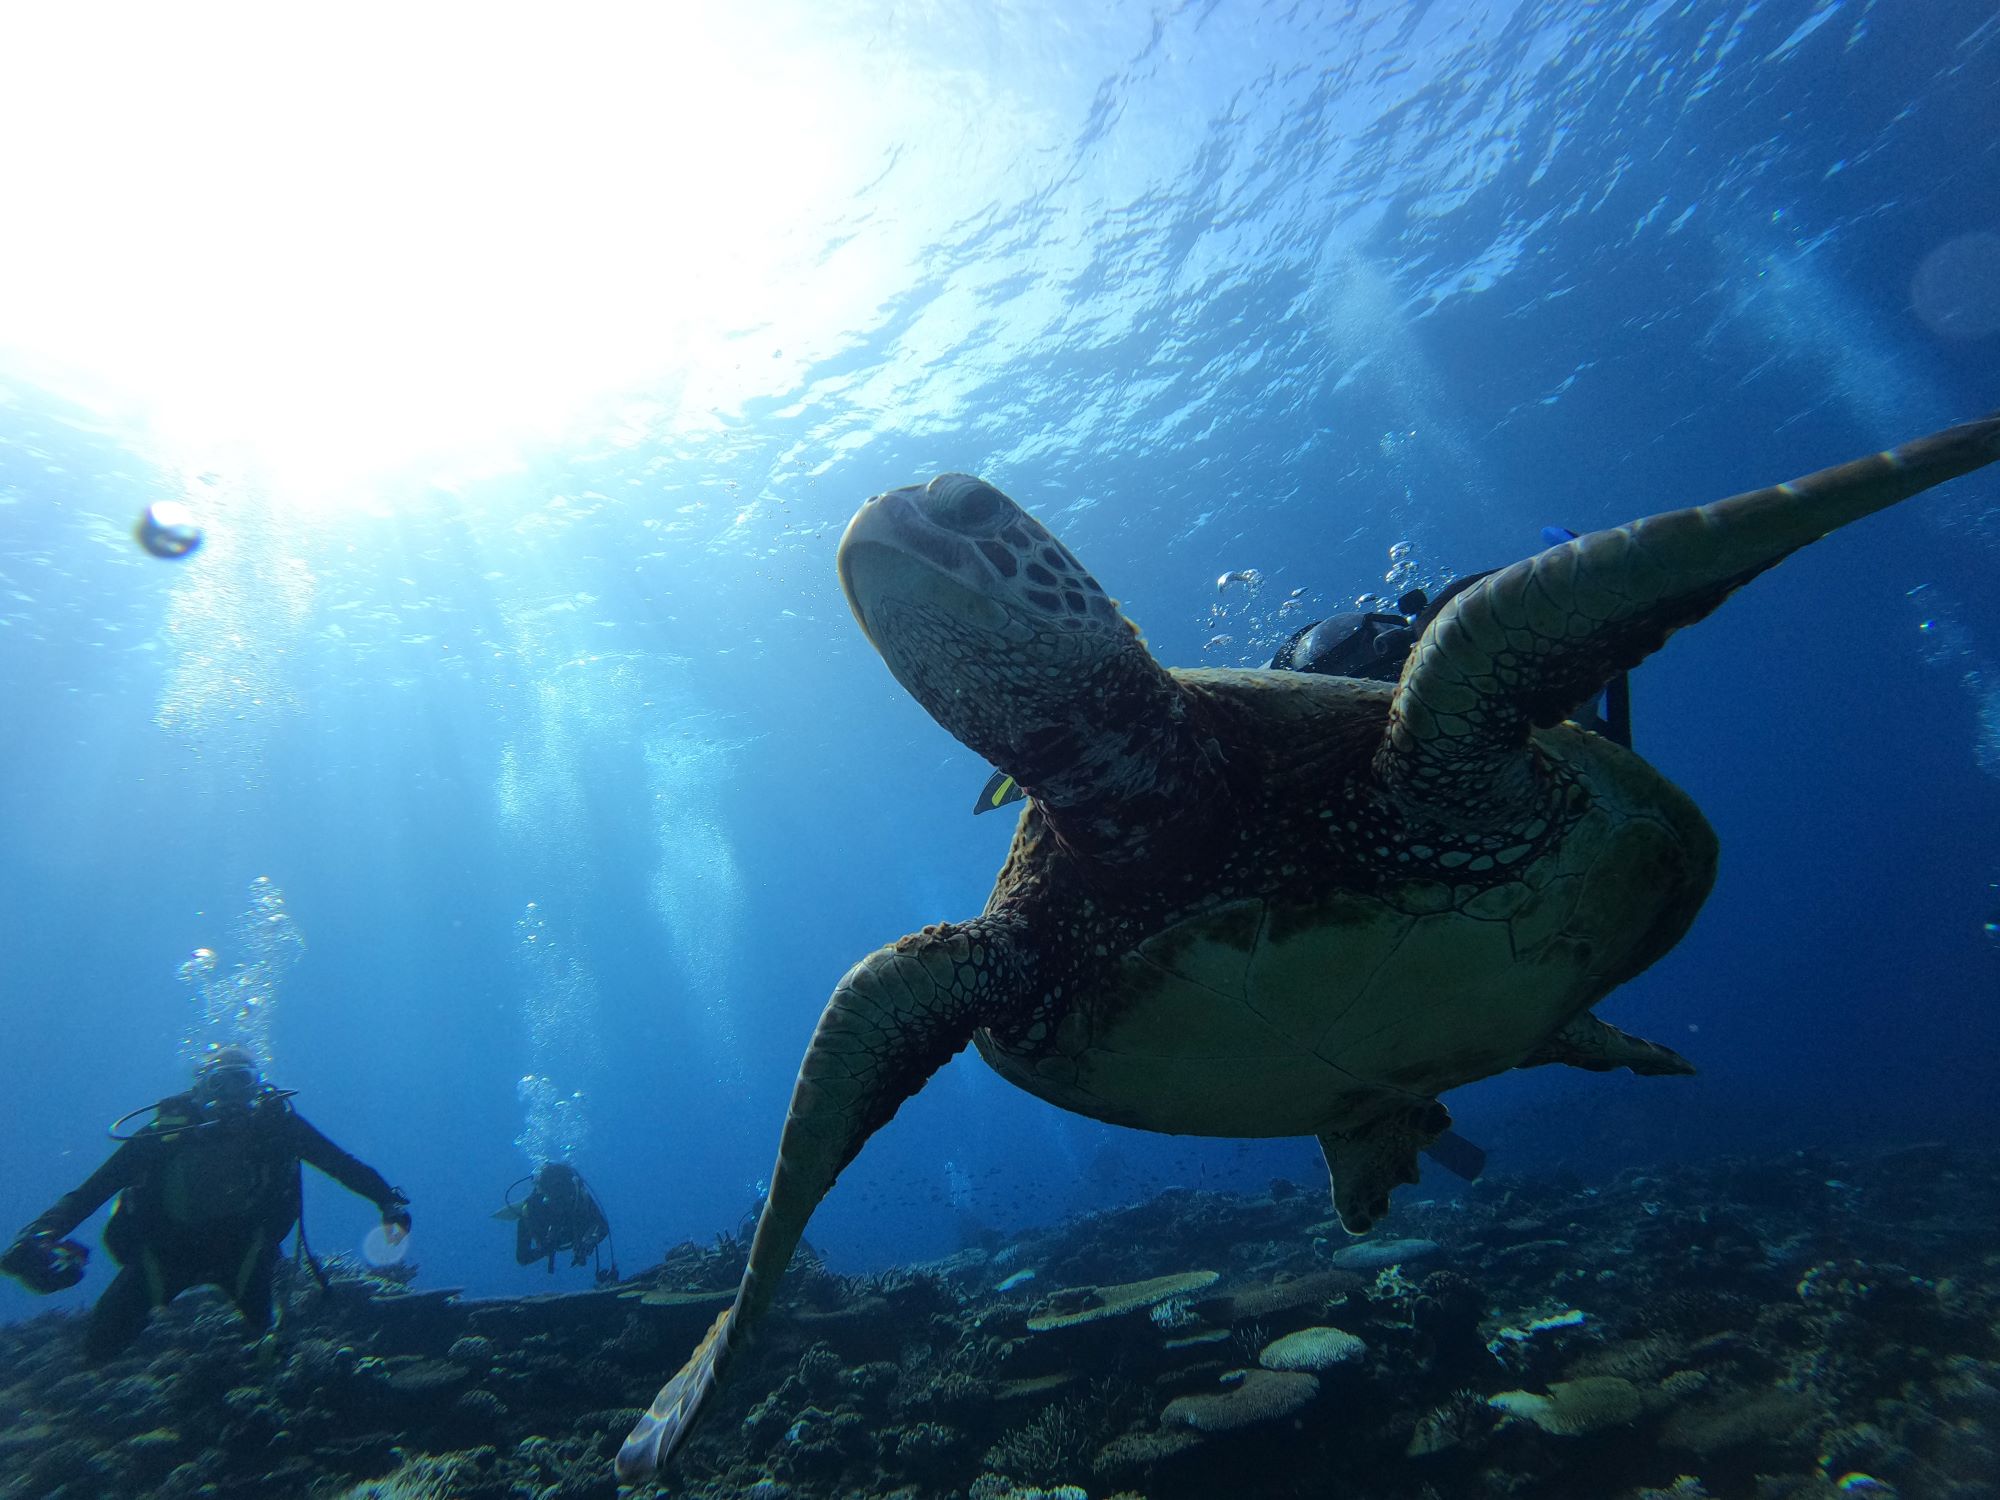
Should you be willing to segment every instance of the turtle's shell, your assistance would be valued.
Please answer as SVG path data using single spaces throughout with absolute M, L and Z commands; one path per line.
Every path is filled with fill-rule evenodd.
M 1349 1131 L 1393 1109 L 1517 1065 L 1580 1012 L 1665 952 L 1685 932 L 1713 882 L 1717 841 L 1693 802 L 1629 751 L 1567 725 L 1535 732 L 1539 768 L 1558 810 L 1535 844 L 1499 859 L 1442 851 L 1383 806 L 1360 750 L 1328 756 L 1326 746 L 1373 744 L 1390 689 L 1296 673 L 1176 672 L 1225 728 L 1223 750 L 1255 791 L 1225 827 L 1207 830 L 1215 854 L 1192 881 L 1185 870 L 1085 870 L 1028 812 L 988 909 L 1016 907 L 1036 937 L 1043 974 L 1038 1005 L 977 1035 L 981 1055 L 1010 1082 L 1063 1108 L 1118 1124 L 1166 1132 L 1259 1138 Z

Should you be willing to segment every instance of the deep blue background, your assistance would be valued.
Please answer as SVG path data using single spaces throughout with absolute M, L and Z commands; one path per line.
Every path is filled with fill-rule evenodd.
M 2000 336 L 1941 337 L 1911 303 L 1924 258 L 1962 236 L 2000 233 L 2000 36 L 1982 2 L 1351 6 L 1322 19 L 1243 4 L 1128 12 L 1069 56 L 1070 148 L 995 182 L 988 210 L 922 247 L 927 271 L 808 374 L 699 431 L 581 439 L 502 476 L 445 490 L 411 478 L 367 504 L 305 516 L 243 475 L 199 487 L 212 542 L 180 566 L 140 555 L 126 531 L 144 503 L 183 486 L 116 426 L 17 378 L 0 410 L 0 1213 L 24 1222 L 96 1164 L 110 1117 L 180 1086 L 195 997 L 174 971 L 201 944 L 230 966 L 253 877 L 274 881 L 307 950 L 275 992 L 274 1072 L 309 1118 L 409 1190 L 426 1284 L 535 1290 L 489 1213 L 527 1162 L 517 1079 L 534 1067 L 583 1094 L 575 1159 L 611 1209 L 626 1267 L 734 1224 L 769 1165 L 795 1065 L 831 985 L 853 959 L 926 921 L 976 912 L 1006 844 L 1004 820 L 965 816 L 984 770 L 903 696 L 853 628 L 831 573 L 837 531 L 865 495 L 948 468 L 982 472 L 1051 522 L 1175 664 L 1256 664 L 1291 624 L 1379 587 L 1390 544 L 1410 540 L 1430 577 L 1511 561 L 1552 521 L 1583 529 L 1793 476 L 2000 406 Z M 1518 1074 L 1449 1101 L 1503 1170 L 1992 1132 L 2000 1024 L 2000 720 L 2000 479 L 1988 473 L 1924 497 L 1792 559 L 1649 663 L 1635 681 L 1638 746 L 1701 803 L 1724 840 L 1722 878 L 1692 936 L 1604 1010 L 1700 1062 L 1697 1080 Z M 1321 1180 L 1313 1144 L 1157 1140 L 1058 1115 L 959 1059 L 869 1146 L 809 1230 L 842 1269 L 944 1252 L 961 1230 L 949 1201 L 1001 1228 L 1180 1181 Z M 319 1249 L 357 1245 L 369 1210 L 321 1183 L 308 1208 Z M 532 962 L 518 924 L 532 901 L 559 956 Z M 1965 305 L 2000 298 L 1992 242 Z M 1217 593 L 1218 574 L 1254 566 L 1263 588 Z M 42 1307 L 6 1283 L 0 1316 Z

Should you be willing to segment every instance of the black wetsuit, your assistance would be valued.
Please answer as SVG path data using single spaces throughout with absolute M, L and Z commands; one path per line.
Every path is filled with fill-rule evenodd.
M 66 1236 L 115 1194 L 119 1197 L 102 1239 L 121 1269 L 95 1306 L 85 1340 L 86 1358 L 97 1362 L 124 1350 L 143 1328 L 152 1311 L 194 1285 L 214 1284 L 231 1298 L 255 1331 L 267 1330 L 272 1322 L 272 1282 L 281 1242 L 298 1221 L 301 1205 L 300 1162 L 309 1163 L 388 1215 L 403 1201 L 386 1179 L 308 1124 L 282 1096 L 266 1095 L 232 1116 L 207 1121 L 192 1093 L 161 1100 L 153 1122 L 118 1148 L 87 1180 L 52 1206 L 23 1233 Z
M 559 1164 L 538 1172 L 533 1189 L 522 1203 L 517 1223 L 516 1263 L 526 1265 L 546 1257 L 549 1271 L 553 1273 L 556 1253 L 569 1248 L 573 1265 L 581 1266 L 609 1232 L 608 1220 L 578 1173 Z
M 1443 605 L 1464 589 L 1490 575 L 1486 571 L 1454 579 L 1433 599 L 1415 589 L 1398 601 L 1399 614 L 1346 612 L 1302 625 L 1281 646 L 1269 666 L 1274 669 L 1398 682 L 1408 653 Z M 1604 686 L 1599 699 L 1578 708 L 1573 721 L 1629 749 L 1632 745 L 1629 674 L 1619 673 Z

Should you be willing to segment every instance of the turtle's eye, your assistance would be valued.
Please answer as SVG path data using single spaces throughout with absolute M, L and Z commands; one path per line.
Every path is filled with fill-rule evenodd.
M 937 476 L 927 487 L 927 512 L 934 522 L 964 533 L 990 531 L 1013 509 L 1012 502 L 994 487 L 972 476 L 953 474 Z

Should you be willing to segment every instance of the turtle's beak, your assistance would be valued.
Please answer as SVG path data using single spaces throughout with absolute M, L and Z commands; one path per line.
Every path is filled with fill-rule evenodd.
M 981 589 L 982 567 L 969 543 L 938 526 L 927 517 L 920 503 L 926 488 L 914 486 L 878 494 L 864 503 L 847 526 L 837 552 L 836 565 L 844 593 L 860 628 L 880 655 L 894 664 L 894 644 L 881 629 L 884 606 L 928 606 L 974 623 L 979 629 L 994 630 L 1006 624 L 1007 611 Z
M 857 555 L 871 546 L 871 533 L 881 530 L 881 523 L 874 517 L 882 502 L 897 493 L 892 491 L 866 500 L 844 530 L 836 555 L 836 568 L 844 595 L 858 625 L 873 647 L 880 653 L 881 647 L 872 631 L 855 583 L 855 562 Z

